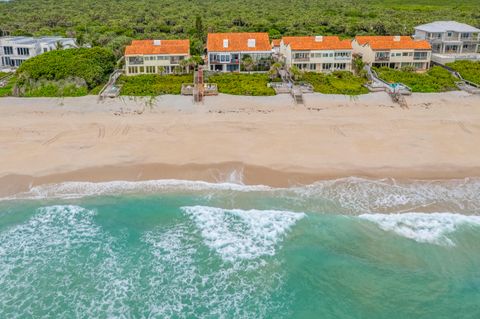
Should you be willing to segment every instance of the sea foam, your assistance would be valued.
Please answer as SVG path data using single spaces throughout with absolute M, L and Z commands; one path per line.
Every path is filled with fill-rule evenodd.
M 73 313 L 83 314 L 87 317 L 97 317 L 100 310 L 107 317 L 128 317 L 127 294 L 131 289 L 129 281 L 122 276 L 121 259 L 112 237 L 105 233 L 94 221 L 95 211 L 72 205 L 58 205 L 39 208 L 33 217 L 24 223 L 13 226 L 0 234 L 0 297 L 0 318 L 20 318 L 31 317 L 32 313 L 44 314 L 51 313 L 63 314 L 58 317 L 74 317 Z M 48 304 L 38 301 L 49 300 Z M 79 286 L 77 281 L 83 282 Z
M 471 216 L 449 213 L 404 213 L 400 214 L 363 214 L 358 217 L 376 223 L 383 231 L 391 231 L 399 235 L 416 241 L 422 243 L 426 243 L 449 246 L 455 246 L 453 240 L 447 236 L 456 231 L 460 226 L 467 225 L 480 226 L 480 216 Z
M 218 253 L 224 261 L 228 261 L 233 262 L 240 259 L 254 259 L 263 256 L 274 256 L 276 247 L 293 225 L 299 220 L 306 216 L 304 213 L 297 213 L 288 211 L 225 209 L 213 207 L 201 206 L 182 207 L 182 209 L 195 223 L 201 232 L 204 241 L 208 247 Z
M 3 199 L 3 200 L 26 199 L 37 199 L 60 198 L 67 199 L 94 196 L 139 193 L 155 193 L 165 191 L 183 191 L 223 190 L 244 192 L 249 191 L 267 191 L 272 189 L 270 187 L 262 185 L 245 185 L 228 182 L 222 183 L 213 183 L 202 181 L 192 181 L 184 180 L 167 179 L 163 180 L 130 181 L 90 182 L 65 182 L 57 184 L 49 184 L 32 187 L 29 191 L 17 194 Z

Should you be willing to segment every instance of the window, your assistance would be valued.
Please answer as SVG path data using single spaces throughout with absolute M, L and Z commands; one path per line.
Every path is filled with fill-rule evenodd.
M 409 56 L 409 53 L 407 52 L 403 52 L 402 56 L 404 57 Z
M 4 47 L 4 54 L 7 55 L 13 55 L 13 47 Z
M 346 63 L 335 63 L 334 65 L 334 69 L 339 70 L 345 70 L 346 68 Z
M 137 68 L 137 67 L 130 66 L 129 68 L 128 66 L 128 73 L 130 74 L 134 74 L 138 73 Z
M 349 52 L 335 52 L 335 58 L 338 59 L 349 59 L 351 57 L 351 53 Z
M 151 73 L 151 74 L 155 73 L 155 71 L 156 67 L 154 66 L 146 66 L 146 73 Z
M 48 48 L 43 48 L 43 52 L 45 53 L 48 52 Z
M 309 58 L 309 54 L 304 52 L 298 52 L 300 53 L 295 53 L 294 56 L 295 59 L 307 59 Z
M 316 71 L 316 64 L 310 64 L 310 70 L 314 71 L 315 69 Z
M 323 57 L 328 57 L 329 55 L 329 53 L 323 53 L 323 55 L 322 53 Z
M 139 73 L 144 73 L 145 71 L 145 70 L 144 66 L 140 66 L 139 69 Z
M 322 69 L 325 70 L 330 70 L 332 68 L 332 64 L 330 63 L 323 63 L 322 65 Z
M 447 35 L 448 37 L 452 37 L 452 32 L 448 32 Z
M 17 54 L 20 55 L 28 56 L 29 54 L 29 48 L 19 48 L 21 47 L 17 48 Z
M 142 64 L 144 63 L 144 59 L 143 56 L 132 56 L 128 57 L 128 62 L 131 64 Z

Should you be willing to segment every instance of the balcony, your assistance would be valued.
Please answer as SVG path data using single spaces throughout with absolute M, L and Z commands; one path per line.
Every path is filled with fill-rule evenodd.
M 375 62 L 386 62 L 390 61 L 390 56 L 376 56 L 375 58 Z
M 300 58 L 294 58 L 294 61 L 297 62 L 309 62 L 310 60 L 310 58 L 308 57 L 304 57 Z
M 335 60 L 350 60 L 353 58 L 350 56 L 335 56 Z

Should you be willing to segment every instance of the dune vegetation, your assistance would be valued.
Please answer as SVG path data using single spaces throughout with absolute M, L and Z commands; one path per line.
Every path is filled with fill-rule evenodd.
M 30 97 L 37 96 L 53 97 L 58 96 L 79 96 L 86 95 L 93 89 L 106 82 L 109 76 L 114 69 L 115 62 L 115 58 L 111 51 L 97 47 L 95 48 L 84 48 L 76 49 L 56 50 L 48 52 L 27 60 L 18 69 L 16 75 L 17 79 L 16 84 L 16 89 L 17 95 Z
M 434 66 L 424 73 L 418 73 L 411 70 L 396 70 L 385 67 L 381 68 L 375 68 L 380 78 L 388 82 L 395 83 L 400 82 L 410 87 L 413 92 L 422 92 L 426 93 L 441 92 L 457 90 L 455 83 L 457 80 L 452 74 L 443 68 L 438 66 Z
M 471 61 L 458 61 L 456 62 L 447 64 L 447 66 L 453 69 L 459 73 L 463 78 L 467 80 L 477 84 L 478 85 L 480 85 L 480 61 L 475 62 Z

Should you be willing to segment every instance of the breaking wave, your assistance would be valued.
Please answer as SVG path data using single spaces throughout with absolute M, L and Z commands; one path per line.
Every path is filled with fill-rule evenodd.
M 12 196 L 2 200 L 29 199 L 65 199 L 92 196 L 131 194 L 153 194 L 171 192 L 187 192 L 212 195 L 219 194 L 221 198 L 227 192 L 236 192 L 240 195 L 244 194 L 261 192 L 263 197 L 272 197 L 276 199 L 285 200 L 286 205 L 285 210 L 316 211 L 320 208 L 327 212 L 331 209 L 335 210 L 340 209 L 343 213 L 355 215 L 369 213 L 429 212 L 446 211 L 470 214 L 480 214 L 480 178 L 468 178 L 460 180 L 430 181 L 421 181 L 417 180 L 401 182 L 393 179 L 384 179 L 374 180 L 352 177 L 333 180 L 326 180 L 303 186 L 294 186 L 287 188 L 277 188 L 261 185 L 241 185 L 241 172 L 234 171 L 231 176 L 224 178 L 228 182 L 214 183 L 199 181 L 171 180 L 131 181 L 117 181 L 96 183 L 88 182 L 70 182 L 32 187 L 29 191 Z
M 390 231 L 407 238 L 412 239 L 418 242 L 450 246 L 455 246 L 454 241 L 447 236 L 454 232 L 460 227 L 466 225 L 480 226 L 480 216 L 468 216 L 450 213 L 405 213 L 401 214 L 363 214 L 358 217 L 372 222 L 378 225 L 383 231 Z
M 276 247 L 279 243 L 294 224 L 299 220 L 306 216 L 304 213 L 296 213 L 287 211 L 265 210 L 247 210 L 233 209 L 231 210 L 219 208 L 202 206 L 194 206 L 190 207 L 182 207 L 182 209 L 188 216 L 192 218 L 199 229 L 207 246 L 219 254 L 223 260 L 233 262 L 240 259 L 253 259 L 264 256 L 274 256 Z

